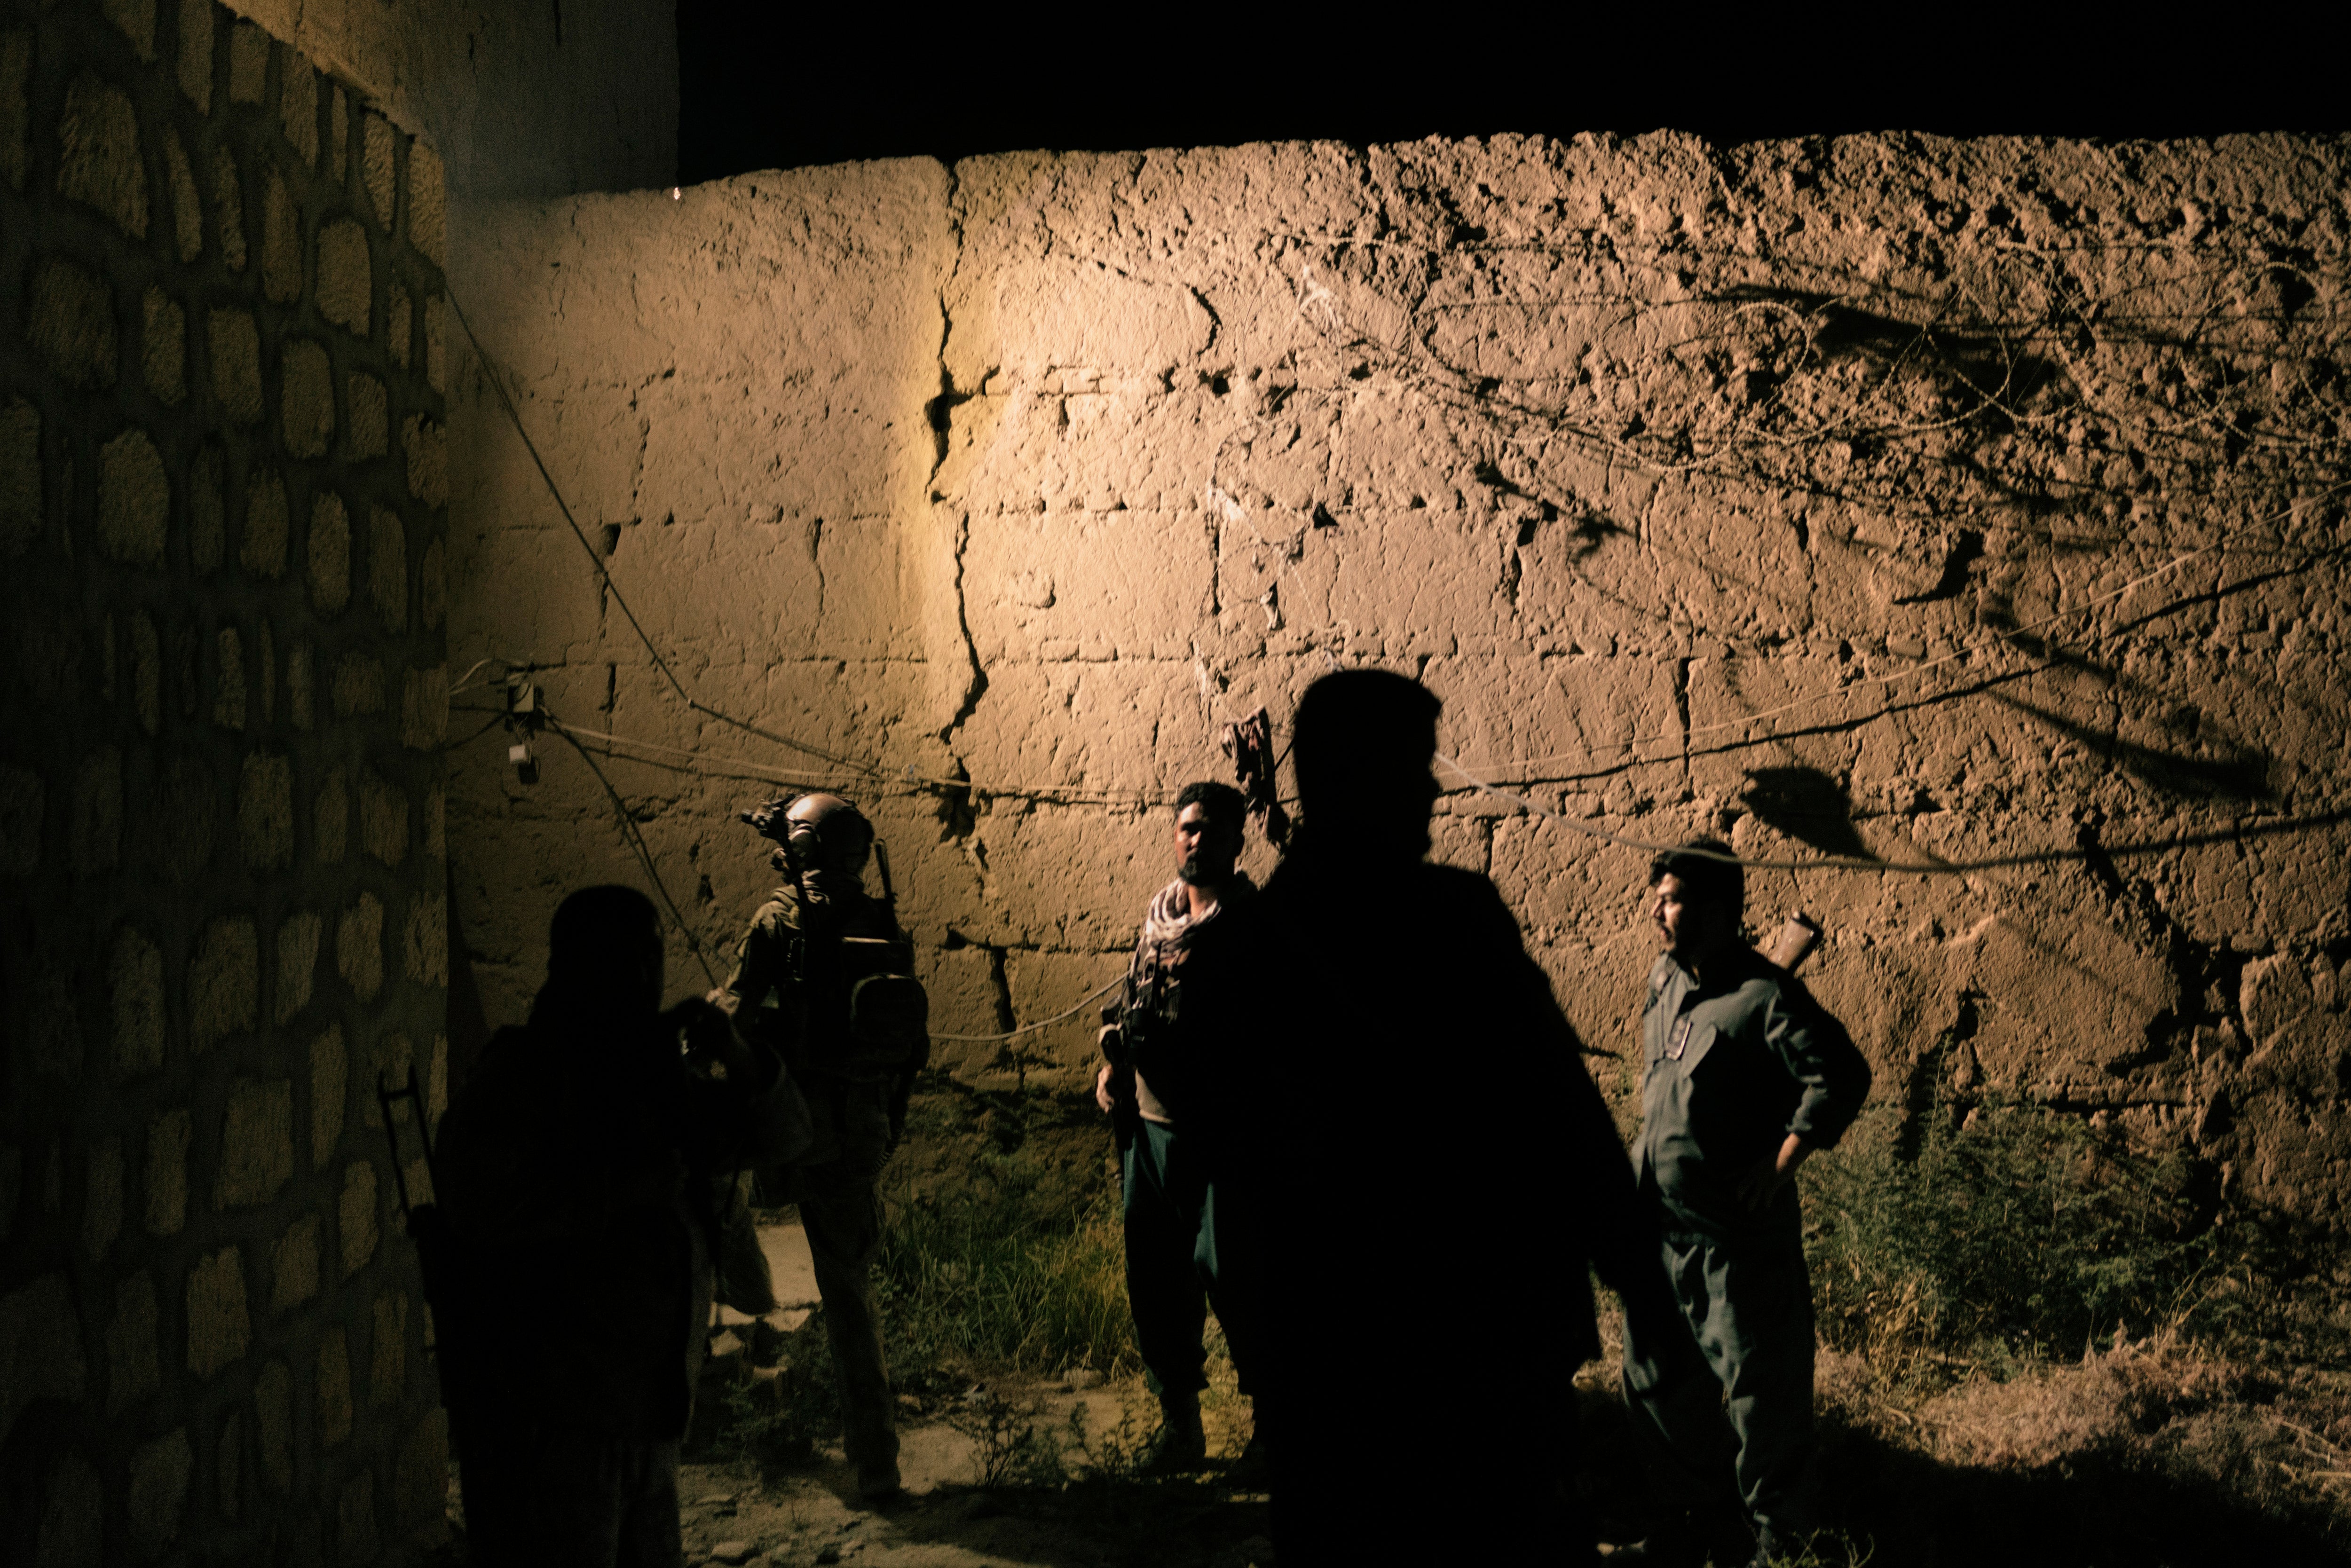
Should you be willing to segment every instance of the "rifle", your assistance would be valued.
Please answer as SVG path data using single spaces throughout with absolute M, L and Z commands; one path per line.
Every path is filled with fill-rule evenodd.
M 437 1197 L 439 1175 L 413 1066 L 400 1089 L 390 1089 L 384 1071 L 377 1073 L 376 1092 L 391 1152 L 394 1184 L 406 1230 L 417 1249 L 420 1275 L 434 1332 L 434 1353 L 440 1375 L 441 1402 L 449 1414 L 452 1437 L 463 1460 L 477 1413 L 475 1403 L 482 1367 L 474 1297 L 475 1284 L 438 1202 L 413 1203 L 399 1150 L 393 1106 L 403 1099 L 413 1106 L 427 1174 Z
M 1146 1013 L 1138 1012 L 1129 1019 L 1122 1003 L 1105 1004 L 1099 1011 L 1102 1026 L 1097 1035 L 1098 1050 L 1113 1070 L 1113 1085 L 1123 1082 L 1126 1092 L 1123 1096 L 1113 1092 L 1111 1116 L 1115 1147 L 1123 1156 L 1140 1130 L 1142 1121 L 1134 1084 L 1134 1036 L 1147 1033 Z
M 1823 927 L 1805 913 L 1796 912 L 1790 914 L 1768 942 L 1757 945 L 1755 951 L 1777 967 L 1792 973 L 1806 960 L 1822 937 Z

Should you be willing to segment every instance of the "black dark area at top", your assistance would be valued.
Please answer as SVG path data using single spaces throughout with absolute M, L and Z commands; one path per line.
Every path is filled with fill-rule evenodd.
M 2064 5 L 1912 7 L 1895 0 L 1871 13 L 1809 14 L 1802 6 L 1754 5 L 1734 13 L 1648 0 L 1606 8 L 1554 5 L 1531 20 L 1497 9 L 1440 5 L 1402 9 L 1258 5 L 1102 5 L 1061 21 L 1025 6 L 827 8 L 679 0 L 680 177 L 684 184 L 763 169 L 924 154 L 947 159 L 1023 149 L 1110 150 L 1320 138 L 1363 143 L 1513 132 L 1689 131 L 1718 143 L 1896 130 L 1958 136 L 2022 134 L 2120 140 L 2351 130 L 2351 87 L 2327 13 L 2265 5 L 2106 7 L 2095 18 Z

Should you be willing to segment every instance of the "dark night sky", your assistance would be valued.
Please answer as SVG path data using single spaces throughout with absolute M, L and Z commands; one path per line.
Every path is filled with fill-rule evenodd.
M 832 9 L 680 0 L 681 177 L 687 183 L 751 170 L 919 153 L 953 157 L 1026 148 L 1109 149 L 1322 137 L 1363 142 L 1509 131 L 1646 131 L 1667 124 L 1722 141 L 1883 130 L 2135 138 L 2351 128 L 2344 49 L 2297 7 L 2208 5 L 2192 13 L 2116 5 L 2107 23 L 2068 6 L 1883 5 L 1863 14 L 1756 5 L 1721 18 L 1705 7 L 1646 0 L 1605 9 L 1552 5 L 1531 21 L 1499 7 L 1422 6 L 1409 27 L 1389 12 L 1270 4 L 1097 5 L 1067 23 L 1034 7 L 967 5 L 933 14 L 882 5 Z

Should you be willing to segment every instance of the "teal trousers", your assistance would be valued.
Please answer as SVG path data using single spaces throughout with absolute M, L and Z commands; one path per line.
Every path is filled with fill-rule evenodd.
M 1237 1276 L 1218 1252 L 1215 1190 L 1196 1141 L 1187 1141 L 1175 1127 L 1137 1117 L 1122 1131 L 1123 1223 L 1127 1284 L 1138 1349 L 1156 1392 L 1182 1394 L 1207 1387 L 1203 1339 L 1208 1306 L 1213 1303 L 1244 1393 L 1254 1394 L 1256 1315 L 1251 1312 L 1249 1281 Z
M 1626 1321 L 1623 1382 L 1628 1406 L 1648 1442 L 1653 1469 L 1667 1500 L 1684 1507 L 1714 1507 L 1736 1494 L 1750 1521 L 1785 1535 L 1811 1529 L 1812 1402 L 1814 1364 L 1814 1317 L 1793 1194 L 1763 1222 L 1769 1230 L 1725 1242 L 1668 1233 L 1661 1244 L 1662 1260 L 1681 1309 L 1680 1319 L 1646 1324 Z

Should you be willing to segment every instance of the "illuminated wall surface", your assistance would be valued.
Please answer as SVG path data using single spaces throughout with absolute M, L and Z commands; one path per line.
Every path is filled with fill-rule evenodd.
M 1164 804 L 1186 779 L 1225 775 L 1217 729 L 1344 663 L 1410 670 L 1446 698 L 1445 747 L 1504 798 L 1448 777 L 1437 852 L 1494 876 L 1593 1045 L 1620 1051 L 1651 946 L 1635 907 L 1649 843 L 1716 830 L 1770 868 L 1751 877 L 1758 925 L 1801 904 L 1831 928 L 1812 973 L 1906 1105 L 1949 1082 L 2096 1112 L 2208 1162 L 2231 1195 L 2339 1227 L 2346 1193 L 2346 732 L 2343 687 L 2346 145 L 2306 138 L 2119 147 L 1863 138 L 1720 151 L 1678 137 L 908 162 L 751 176 L 684 193 L 542 199 L 656 179 L 671 156 L 664 104 L 622 89 L 672 57 L 622 1 L 562 7 L 568 38 L 440 5 L 251 7 L 271 33 L 201 0 L 0 1 L 0 1560 L 379 1560 L 438 1531 L 444 1470 L 419 1301 L 370 1089 L 386 1066 L 446 1092 L 450 980 L 477 981 L 492 1022 L 518 1018 L 538 977 L 547 915 L 569 887 L 622 879 L 674 898 L 673 984 L 699 987 L 772 878 L 737 811 L 787 782 L 843 788 L 881 821 L 945 1038 L 1075 1015 L 1011 1040 L 942 1039 L 941 1063 L 970 1081 L 1080 1082 L 1093 1009 L 1169 860 Z M 536 783 L 505 763 L 507 664 L 544 689 Z M 504 413 L 492 377 L 507 386 L 585 535 L 575 538 Z M 1431 1040 L 1427 1070 L 1480 1071 L 1505 1041 Z M 1414 910 L 1361 912 L 1408 967 Z
M 1802 905 L 1832 932 L 1812 973 L 1904 1103 L 1952 1082 L 2095 1111 L 2209 1160 L 2231 1196 L 2334 1221 L 2346 1197 L 2346 770 L 2344 683 L 2345 144 L 2312 139 L 2116 146 L 1866 137 L 1724 150 L 1667 134 L 1635 140 L 1274 147 L 842 166 L 505 211 L 460 263 L 455 287 L 619 595 L 606 590 L 453 327 L 452 674 L 490 658 L 455 695 L 448 789 L 457 911 L 494 1020 L 526 1005 L 553 903 L 588 879 L 646 882 L 594 760 L 699 945 L 723 951 L 773 878 L 736 811 L 780 777 L 848 789 L 880 818 L 945 1033 L 981 1035 L 1061 1012 L 1116 973 L 1148 894 L 1171 872 L 1163 803 L 1188 779 L 1226 776 L 1217 727 L 1264 704 L 1279 717 L 1333 661 L 1416 673 L 1445 699 L 1444 747 L 1551 816 L 1460 788 L 1442 804 L 1436 852 L 1495 878 L 1592 1044 L 1621 1051 L 1652 947 L 1635 898 L 1655 843 L 1716 830 L 1766 863 L 1750 880 L 1758 925 Z M 1016 1042 L 946 1041 L 954 1071 L 1076 1083 L 1091 1053 L 1092 1009 Z M 544 732 L 537 784 L 505 766 L 498 660 L 528 664 L 580 747 Z M 1477 1071 L 1506 1041 L 1430 1040 L 1427 1070 Z M 1415 911 L 1361 912 L 1408 968 Z M 1821 867 L 1840 855 L 1928 868 L 1925 875 Z M 675 674 L 655 668 L 623 601 Z M 672 977 L 701 981 L 683 940 Z

